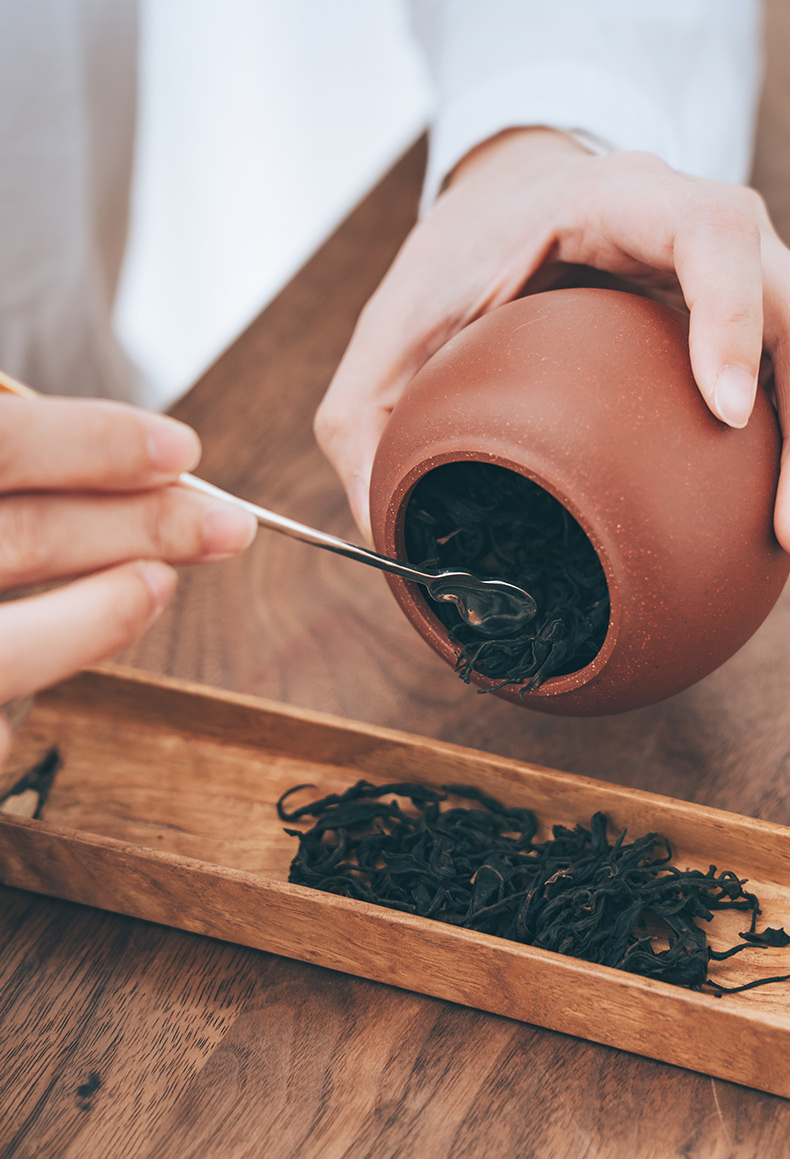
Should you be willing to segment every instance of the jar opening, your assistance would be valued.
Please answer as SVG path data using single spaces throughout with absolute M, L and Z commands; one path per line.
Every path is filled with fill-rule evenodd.
M 537 602 L 537 614 L 513 636 L 490 640 L 462 621 L 454 605 L 425 598 L 431 610 L 447 630 L 448 637 L 459 650 L 456 669 L 467 683 L 474 671 L 494 681 L 496 687 L 519 683 L 525 691 L 536 689 L 552 677 L 572 674 L 587 666 L 601 650 L 609 627 L 609 594 L 604 570 L 593 546 L 581 526 L 556 498 L 535 482 L 507 468 L 485 462 L 466 461 L 443 464 L 424 475 L 414 487 L 405 514 L 404 529 L 406 556 L 411 563 L 428 567 L 466 569 L 481 577 L 505 579 L 527 590 Z

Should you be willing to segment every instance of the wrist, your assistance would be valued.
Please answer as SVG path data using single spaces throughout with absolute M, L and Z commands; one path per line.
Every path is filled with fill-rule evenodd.
M 544 127 L 525 127 L 505 130 L 475 146 L 459 161 L 445 180 L 443 190 L 483 173 L 501 167 L 510 168 L 517 167 L 522 174 L 533 180 L 562 168 L 590 157 L 590 152 L 584 146 L 562 131 Z

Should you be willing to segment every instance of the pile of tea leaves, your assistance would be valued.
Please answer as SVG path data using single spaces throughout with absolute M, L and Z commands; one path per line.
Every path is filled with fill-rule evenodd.
M 597 554 L 579 524 L 555 498 L 531 480 L 499 466 L 475 461 L 444 464 L 424 476 L 414 489 L 405 517 L 406 555 L 411 562 L 425 567 L 466 569 L 481 577 L 504 579 L 525 589 L 537 603 L 537 615 L 515 634 L 491 639 L 462 621 L 454 605 L 442 601 L 431 604 L 453 643 L 460 646 L 456 669 L 468 684 L 473 670 L 497 682 L 496 688 L 512 683 L 524 685 L 522 692 L 539 687 L 547 678 L 579 670 L 593 659 L 603 644 L 609 621 L 609 600 L 606 579 Z
M 708 978 L 708 964 L 755 946 L 788 946 L 790 938 L 781 928 L 756 932 L 760 903 L 733 871 L 681 869 L 673 864 L 669 842 L 653 832 L 627 842 L 625 831 L 610 842 L 604 813 L 595 813 L 588 828 L 556 825 L 549 840 L 537 841 L 538 821 L 530 809 L 509 808 L 472 787 L 446 786 L 438 790 L 414 783 L 373 784 L 362 780 L 344 793 L 330 795 L 288 812 L 284 803 L 293 793 L 313 786 L 299 785 L 285 793 L 278 802 L 279 817 L 286 822 L 317 818 L 308 830 L 285 829 L 300 842 L 288 874 L 291 882 L 429 918 L 697 990 L 707 987 L 720 996 L 772 982 L 790 980 L 790 976 L 758 979 L 743 986 L 727 988 Z M 736 910 L 751 914 L 749 930 L 740 935 L 744 941 L 721 953 L 710 949 L 700 921 L 708 923 L 719 910 Z M 449 796 L 474 803 L 444 806 Z

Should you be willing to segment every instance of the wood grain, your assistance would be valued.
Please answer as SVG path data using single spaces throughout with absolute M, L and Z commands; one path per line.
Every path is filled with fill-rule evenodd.
M 0 1158 L 135 1159 L 166 1154 L 205 1159 L 293 1159 L 487 1158 L 496 1154 L 549 1159 L 779 1159 L 788 1153 L 790 1102 L 615 1050 L 316 967 L 4 888 L 0 895 Z M 550 720 L 467 691 L 404 622 L 379 577 L 273 535 L 263 535 L 243 560 L 183 575 L 177 604 L 127 659 L 144 668 L 442 739 L 776 822 L 790 824 L 790 603 L 786 596 L 751 643 L 712 678 L 662 705 L 623 717 L 586 721 Z M 361 309 L 414 219 L 423 153 L 418 150 L 392 173 L 176 409 L 198 426 L 205 444 L 205 477 L 286 513 L 347 536 L 353 532 L 340 489 L 312 442 L 310 419 Z M 768 73 L 759 124 L 755 179 L 785 240 L 790 240 L 788 53 L 790 13 L 784 0 L 767 0 Z M 100 1071 L 102 1085 L 86 1100 L 75 1093 Z
M 602 809 L 611 820 L 611 834 L 659 832 L 670 841 L 676 863 L 704 872 L 713 861 L 747 879 L 763 904 L 764 922 L 787 922 L 790 914 L 790 829 L 470 751 L 402 733 L 348 723 L 170 680 L 90 672 L 41 696 L 11 755 L 25 764 L 57 740 L 65 761 L 47 800 L 43 820 L 0 818 L 0 878 L 10 884 L 266 950 L 616 1046 L 790 1097 L 790 988 L 767 988 L 723 1000 L 462 929 L 290 884 L 285 879 L 294 844 L 277 817 L 275 801 L 295 784 L 312 783 L 312 798 L 347 789 L 361 777 L 379 784 L 410 778 L 435 787 L 457 783 L 474 786 L 511 807 L 533 808 L 547 838 L 552 824 L 574 825 Z M 790 974 L 790 950 L 757 951 L 712 966 L 711 975 L 726 986 L 739 986 L 758 976 Z M 709 940 L 716 950 L 737 943 L 744 915 L 721 912 L 710 925 Z
M 219 1043 L 254 989 L 261 967 L 254 953 L 65 904 L 33 899 L 31 895 L 8 889 L 4 897 L 0 974 L 3 1041 L 2 1155 L 129 1155 L 143 1153 L 149 1135 L 178 1097 L 180 1085 L 172 1082 L 173 1070 L 192 1077 Z M 118 1016 L 128 1019 L 130 1032 L 126 1039 L 118 1035 Z M 29 1001 L 29 976 L 34 971 L 38 997 Z M 142 946 L 145 968 L 141 971 L 137 944 Z M 90 1124 L 90 1151 L 83 1140 Z M 20 941 L 29 949 L 20 956 Z

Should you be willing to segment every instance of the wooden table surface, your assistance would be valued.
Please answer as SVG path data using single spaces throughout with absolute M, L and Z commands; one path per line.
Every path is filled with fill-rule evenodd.
M 774 1097 L 565 1036 L 266 954 L 10 889 L 0 891 L 0 1159 L 134 1159 L 154 1156 L 291 1159 L 536 1156 L 554 1159 L 787 1156 L 790 1152 L 790 1104 Z M 753 640 L 723 668 L 694 688 L 660 705 L 619 717 L 583 720 L 544 717 L 468 690 L 410 629 L 378 574 L 270 533 L 263 533 L 242 559 L 184 574 L 174 604 L 152 632 L 123 659 L 137 666 L 445 739 L 790 825 L 790 588 Z M 381 277 L 414 217 L 423 160 L 417 145 L 176 408 L 204 437 L 203 476 L 258 502 L 345 536 L 354 533 L 340 487 L 313 443 L 309 419 L 347 342 L 358 311 Z M 755 177 L 785 238 L 790 237 L 790 78 L 782 72 L 782 45 L 790 43 L 790 11 L 777 0 L 768 6 L 770 67 L 761 116 Z

